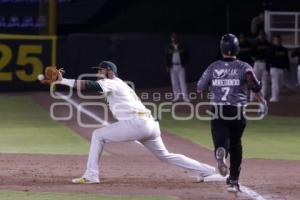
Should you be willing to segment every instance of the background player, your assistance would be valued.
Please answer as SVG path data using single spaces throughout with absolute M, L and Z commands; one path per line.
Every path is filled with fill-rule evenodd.
M 203 74 L 198 83 L 197 88 L 199 92 L 206 91 L 210 88 L 214 98 L 211 100 L 213 104 L 213 111 L 217 116 L 211 122 L 211 128 L 213 140 L 215 148 L 215 157 L 218 162 L 218 166 L 219 170 L 222 175 L 227 175 L 228 171 L 225 159 L 229 152 L 230 156 L 230 175 L 226 182 L 229 184 L 228 191 L 231 192 L 239 192 L 239 184 L 238 182 L 241 168 L 240 168 L 242 160 L 242 149 L 241 138 L 246 125 L 246 121 L 243 115 L 243 108 L 247 101 L 248 89 L 252 90 L 259 101 L 264 103 L 266 112 L 266 103 L 260 91 L 262 86 L 256 78 L 251 66 L 245 62 L 235 59 L 239 51 L 239 45 L 237 37 L 232 34 L 227 34 L 222 37 L 220 44 L 220 48 L 224 59 L 215 62 L 210 65 Z
M 142 144 L 160 160 L 186 169 L 191 171 L 198 175 L 198 181 L 225 181 L 225 178 L 218 174 L 215 174 L 215 168 L 209 165 L 194 160 L 183 155 L 171 153 L 167 150 L 162 140 L 159 123 L 153 119 L 150 111 L 145 107 L 132 89 L 127 84 L 117 77 L 117 68 L 114 63 L 107 61 L 102 61 L 96 68 L 98 71 L 97 75 L 99 79 L 98 81 L 67 79 L 63 77 L 61 72 L 59 72 L 58 83 L 82 90 L 94 91 L 99 92 L 105 95 L 109 104 L 109 108 L 118 121 L 107 126 L 94 131 L 92 136 L 90 149 L 87 164 L 87 168 L 83 176 L 72 180 L 73 183 L 99 183 L 99 162 L 105 143 L 115 142 L 130 141 L 138 140 Z
M 279 35 L 278 35 L 273 38 L 273 43 L 270 54 L 270 71 L 272 87 L 271 88 L 271 95 L 270 102 L 277 102 L 280 100 L 279 95 L 280 97 L 280 92 L 284 84 L 284 70 L 290 70 L 290 64 L 289 60 L 288 49 L 284 47 L 283 48 L 281 36 Z
M 268 67 L 267 69 L 268 62 L 267 64 L 269 54 L 270 52 L 271 44 L 266 38 L 265 32 L 261 31 L 260 30 L 259 34 L 256 39 L 254 45 L 253 53 L 254 61 L 254 72 L 258 80 L 261 82 L 262 86 L 262 91 L 261 91 L 264 97 L 265 98 L 266 98 L 268 87 Z M 252 101 L 254 99 L 254 95 L 252 93 L 251 98 Z
M 294 49 L 291 54 L 292 57 L 296 57 L 298 58 L 297 73 L 298 86 L 300 86 L 300 47 L 299 47 L 295 49 Z
M 182 99 L 186 102 L 190 102 L 188 95 L 186 83 L 186 71 L 185 71 L 187 67 L 187 52 L 186 50 L 180 42 L 179 44 L 179 37 L 177 33 L 172 33 L 171 38 L 170 36 L 171 42 L 172 43 L 168 45 L 166 51 L 166 65 L 167 69 L 170 73 L 171 80 L 174 97 L 173 102 L 180 100 L 180 95 L 182 95 Z
M 253 52 L 253 46 L 249 40 L 246 37 L 243 33 L 241 33 L 238 38 L 239 40 L 240 50 L 238 55 L 237 56 L 238 59 L 247 63 L 252 66 L 253 66 L 253 60 L 252 56 Z

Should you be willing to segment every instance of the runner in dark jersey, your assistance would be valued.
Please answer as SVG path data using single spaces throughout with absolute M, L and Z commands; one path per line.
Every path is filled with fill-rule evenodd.
M 245 62 L 235 59 L 239 51 L 239 45 L 238 40 L 234 34 L 226 34 L 221 38 L 220 49 L 224 59 L 211 63 L 203 74 L 197 85 L 198 92 L 209 91 L 212 93 L 212 97 L 211 101 L 214 106 L 212 110 L 215 114 L 211 122 L 211 128 L 213 140 L 215 148 L 215 155 L 220 173 L 225 177 L 228 173 L 228 168 L 226 164 L 226 159 L 229 152 L 230 156 L 230 172 L 226 183 L 230 186 L 226 189 L 230 192 L 236 192 L 240 191 L 238 181 L 241 169 L 242 155 L 242 148 L 241 139 L 246 123 L 243 110 L 247 102 L 247 97 L 249 90 L 253 91 L 258 101 L 263 103 L 261 109 L 262 112 L 267 112 L 267 104 L 260 91 L 261 89 L 261 84 L 256 78 L 251 66 Z

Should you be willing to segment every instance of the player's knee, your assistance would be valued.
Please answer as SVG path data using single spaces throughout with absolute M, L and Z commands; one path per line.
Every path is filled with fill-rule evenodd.
M 92 134 L 92 140 L 102 140 L 102 138 L 100 132 L 96 130 L 94 130 Z

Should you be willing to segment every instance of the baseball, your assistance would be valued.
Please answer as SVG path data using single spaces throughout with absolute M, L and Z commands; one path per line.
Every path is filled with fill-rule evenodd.
M 37 77 L 37 79 L 41 81 L 45 79 L 45 78 L 43 74 L 39 74 Z

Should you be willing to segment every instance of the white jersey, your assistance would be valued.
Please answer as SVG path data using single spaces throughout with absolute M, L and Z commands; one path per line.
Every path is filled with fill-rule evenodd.
M 132 88 L 129 87 L 125 82 L 120 79 L 116 77 L 112 79 L 102 79 L 97 81 L 102 89 L 105 96 L 106 96 L 108 103 L 110 109 L 115 118 L 120 121 L 121 120 L 129 120 L 133 118 L 138 116 L 140 113 L 151 114 L 151 111 L 144 106 Z

